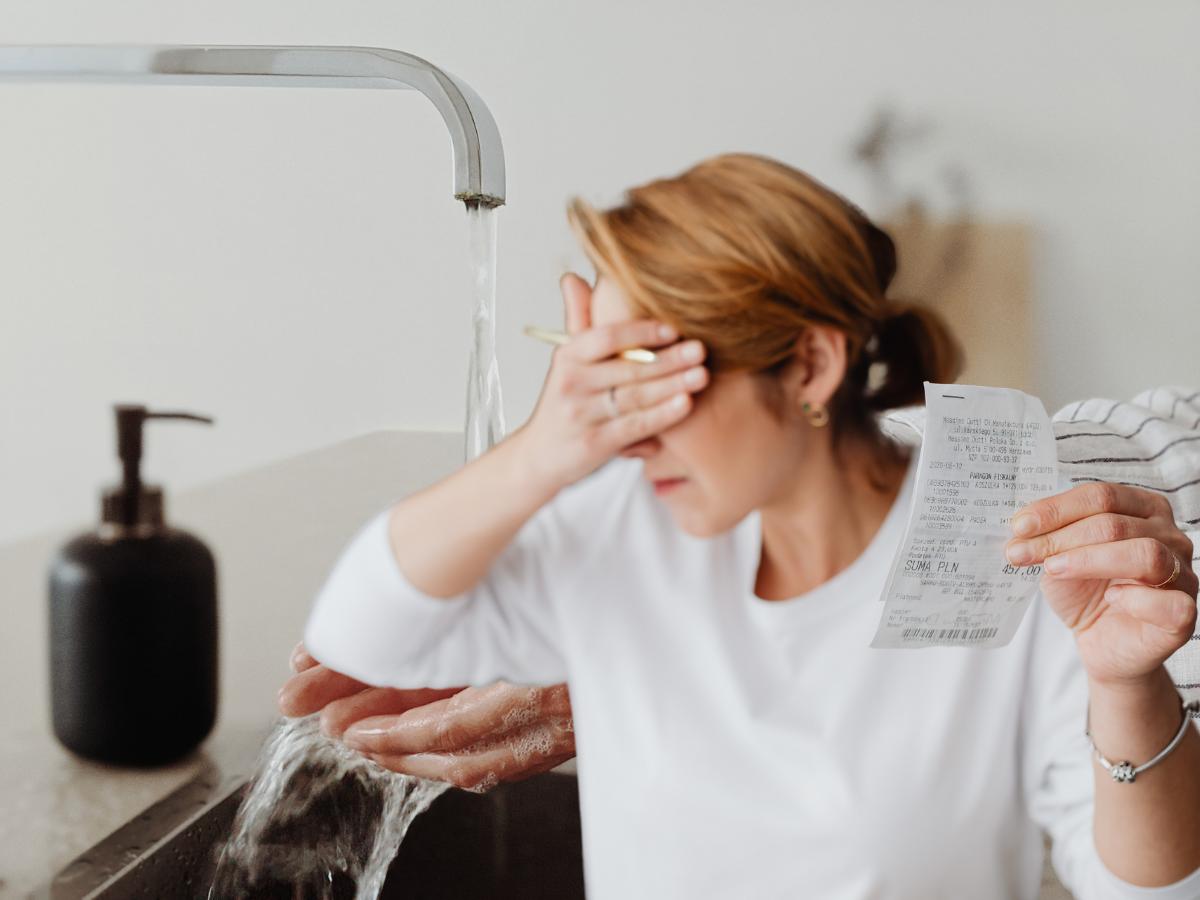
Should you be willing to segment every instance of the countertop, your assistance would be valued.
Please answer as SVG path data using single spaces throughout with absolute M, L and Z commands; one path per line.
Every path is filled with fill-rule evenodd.
M 50 726 L 46 575 L 51 556 L 72 536 L 93 526 L 89 522 L 0 547 L 0 570 L 7 620 L 0 646 L 0 692 L 4 720 L 0 737 L 0 898 L 20 897 L 49 880 L 72 859 L 211 764 L 249 772 L 262 739 L 276 720 L 275 696 L 288 673 L 288 657 L 300 636 L 311 602 L 335 558 L 359 526 L 382 507 L 450 473 L 462 464 L 463 436 L 446 432 L 385 431 L 363 436 L 176 494 L 165 484 L 167 522 L 197 535 L 208 544 L 217 558 L 220 632 L 220 707 L 215 731 L 196 753 L 179 763 L 147 771 L 94 764 L 76 757 L 58 745 Z

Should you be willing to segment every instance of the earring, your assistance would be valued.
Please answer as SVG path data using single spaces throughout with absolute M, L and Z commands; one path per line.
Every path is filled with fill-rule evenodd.
M 827 410 L 824 405 L 805 402 L 802 405 L 802 410 L 808 418 L 809 423 L 815 427 L 824 427 L 829 422 L 829 415 Z

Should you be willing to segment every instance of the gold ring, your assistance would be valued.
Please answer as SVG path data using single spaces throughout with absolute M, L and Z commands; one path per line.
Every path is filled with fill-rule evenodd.
M 1172 574 L 1165 580 L 1159 584 L 1151 585 L 1152 588 L 1162 588 L 1167 586 L 1174 582 L 1181 572 L 1181 564 L 1180 559 L 1177 554 L 1172 553 L 1174 561 L 1174 568 Z

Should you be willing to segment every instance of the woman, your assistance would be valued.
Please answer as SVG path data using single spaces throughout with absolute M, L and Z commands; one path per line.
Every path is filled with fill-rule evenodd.
M 557 349 L 537 408 L 522 429 L 462 470 L 376 516 L 347 548 L 322 591 L 304 637 L 313 657 L 346 676 L 400 688 L 442 688 L 495 681 L 569 685 L 578 745 L 587 888 L 590 897 L 1035 897 L 1041 866 L 1041 827 L 1053 834 L 1058 871 L 1080 897 L 1200 896 L 1200 736 L 1191 727 L 1171 753 L 1132 784 L 1116 784 L 1091 758 L 1081 730 L 1086 707 L 1095 744 L 1110 758 L 1147 762 L 1181 729 L 1181 703 L 1162 664 L 1194 630 L 1196 585 L 1190 544 L 1159 494 L 1126 485 L 1083 485 L 1027 507 L 1032 530 L 1008 548 L 1013 562 L 1060 561 L 1009 647 L 988 651 L 941 648 L 915 652 L 870 650 L 880 594 L 907 515 L 915 470 L 914 450 L 880 427 L 879 412 L 921 401 L 923 381 L 953 381 L 959 352 L 936 315 L 885 298 L 896 265 L 891 241 L 855 208 L 801 172 L 766 158 L 736 153 L 631 191 L 626 204 L 602 214 L 575 200 L 570 219 L 599 274 L 594 292 L 572 275 L 563 284 L 570 343 Z M 423 773 L 387 720 L 368 719 L 345 731 L 346 743 L 399 770 Z M 645 366 L 616 357 L 635 345 L 660 349 L 659 361 Z

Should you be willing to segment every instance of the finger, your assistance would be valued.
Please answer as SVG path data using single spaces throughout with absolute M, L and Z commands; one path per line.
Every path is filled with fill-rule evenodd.
M 627 349 L 645 347 L 656 347 L 671 343 L 678 339 L 678 333 L 672 326 L 649 319 L 634 319 L 591 328 L 577 335 L 564 348 L 576 361 L 590 363 L 608 359 Z
M 560 290 L 563 296 L 565 325 L 568 334 L 574 335 L 587 330 L 591 326 L 590 319 L 591 288 L 581 276 L 569 271 L 560 278 Z
M 302 672 L 319 664 L 317 660 L 308 653 L 302 641 L 295 646 L 292 652 L 289 662 L 289 666 L 294 673 Z
M 1084 546 L 1122 541 L 1139 537 L 1153 537 L 1168 545 L 1175 553 L 1186 553 L 1183 543 L 1186 539 L 1173 525 L 1169 527 L 1160 520 L 1105 513 L 1087 517 L 1035 538 L 1010 540 L 1006 546 L 1006 557 L 1012 565 L 1029 565 L 1041 563 L 1046 557 Z
M 1177 556 L 1164 544 L 1155 538 L 1135 538 L 1129 540 L 1083 547 L 1047 557 L 1044 563 L 1045 570 L 1057 578 L 1125 579 L 1141 582 L 1148 586 L 1161 584 L 1174 573 Z M 1196 584 L 1196 577 L 1190 566 L 1180 565 L 1179 575 L 1171 586 L 1192 593 Z
M 1139 585 L 1122 584 L 1110 586 L 1105 593 L 1105 598 L 1110 604 L 1131 616 L 1180 638 L 1190 637 L 1195 629 L 1197 611 L 1195 599 L 1184 591 L 1155 589 Z
M 684 419 L 692 409 L 693 399 L 689 393 L 680 393 L 649 407 L 618 416 L 598 426 L 601 444 L 614 447 L 614 451 L 625 448 L 668 429 Z
M 430 750 L 461 750 L 489 737 L 531 724 L 544 714 L 542 703 L 546 691 L 535 687 L 518 687 L 502 681 L 486 687 L 467 689 L 445 700 L 415 708 L 399 716 L 387 716 L 365 719 L 349 727 L 343 735 L 344 742 L 355 749 L 389 754 L 422 752 Z
M 388 715 L 397 716 L 409 710 L 445 699 L 459 692 L 463 688 L 439 689 L 413 689 L 371 688 L 330 703 L 321 711 L 320 729 L 326 735 L 333 738 L 340 738 L 349 726 L 361 720 Z
M 573 757 L 575 753 L 573 734 L 568 722 L 558 720 L 518 732 L 504 740 L 494 740 L 464 752 L 399 754 L 367 753 L 368 757 L 393 771 L 446 782 L 467 790 L 484 791 L 503 781 L 517 781 L 548 770 Z
M 390 754 L 368 753 L 364 755 L 383 766 L 395 772 L 437 781 L 442 781 L 463 789 L 481 793 L 490 790 L 500 783 L 503 774 L 514 765 L 511 754 L 502 747 L 488 751 L 465 755 L 445 753 Z
M 700 392 L 708 383 L 708 372 L 701 365 L 681 373 L 652 381 L 613 389 L 594 394 L 587 401 L 589 423 L 600 423 L 614 419 L 614 405 L 617 416 L 627 415 L 654 407 L 680 394 Z
M 1011 520 L 1012 531 L 1019 537 L 1032 537 L 1055 530 L 1090 515 L 1110 513 L 1147 518 L 1154 516 L 1171 518 L 1169 502 L 1160 494 L 1135 487 L 1104 482 L 1095 482 L 1077 486 L 1069 490 L 1033 502 L 1016 511 Z
M 278 707 L 283 715 L 289 717 L 305 716 L 324 708 L 328 703 L 361 691 L 368 685 L 319 665 L 292 676 L 281 688 L 278 695 Z
M 583 390 L 600 391 L 615 386 L 654 380 L 698 365 L 705 358 L 704 344 L 696 339 L 675 344 L 659 352 L 655 361 L 650 363 L 639 362 L 618 357 L 581 366 L 576 379 L 578 386 Z

